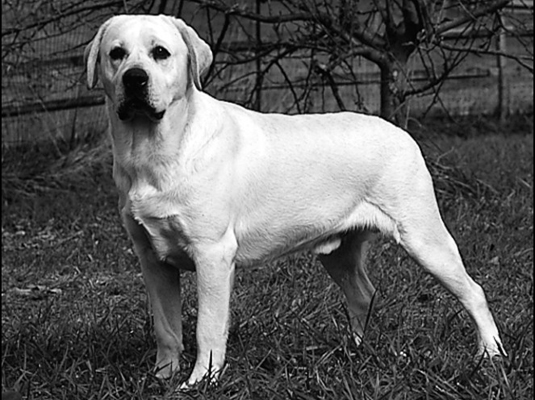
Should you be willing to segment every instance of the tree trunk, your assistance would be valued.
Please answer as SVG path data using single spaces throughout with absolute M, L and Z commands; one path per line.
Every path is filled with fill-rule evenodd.
M 392 90 L 393 82 L 393 75 L 391 69 L 388 65 L 380 65 L 380 116 L 385 119 L 393 122 L 394 112 L 396 107 L 395 103 L 394 94 Z
M 407 68 L 408 54 L 407 57 L 401 57 L 397 59 L 391 59 L 379 65 L 381 74 L 380 87 L 380 116 L 394 123 L 403 128 L 407 128 L 409 108 L 404 95 L 407 87 Z

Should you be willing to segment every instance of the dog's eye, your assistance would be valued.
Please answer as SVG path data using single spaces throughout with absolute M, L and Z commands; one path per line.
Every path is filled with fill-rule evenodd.
M 155 60 L 162 60 L 167 59 L 170 55 L 169 51 L 163 47 L 161 46 L 157 46 L 152 50 L 152 54 Z
M 119 47 L 116 47 L 111 50 L 109 54 L 110 58 L 115 61 L 115 60 L 119 60 L 124 58 L 126 54 L 125 50 Z

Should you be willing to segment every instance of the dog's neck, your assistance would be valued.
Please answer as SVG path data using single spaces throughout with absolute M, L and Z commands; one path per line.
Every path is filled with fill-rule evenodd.
M 161 120 L 155 121 L 144 115 L 140 114 L 131 119 L 124 121 L 120 119 L 111 101 L 107 101 L 108 112 L 111 124 L 110 131 L 116 158 L 129 157 L 149 153 L 156 153 L 163 154 L 168 153 L 172 150 L 177 151 L 183 148 L 189 126 L 195 112 L 195 108 L 191 99 L 194 95 L 193 91 L 189 91 L 184 96 L 173 101 L 164 114 Z
M 204 154 L 208 154 L 207 150 L 216 130 L 207 128 L 207 124 L 216 124 L 212 115 L 201 117 L 201 104 L 207 96 L 199 91 L 190 90 L 187 96 L 176 99 L 169 107 L 160 121 L 155 122 L 143 116 L 127 121 L 121 121 L 112 106 L 108 103 L 108 110 L 110 117 L 115 169 L 129 176 L 130 181 L 137 181 L 141 176 L 156 175 L 159 168 L 171 169 L 177 174 L 184 173 L 203 164 Z M 176 165 L 172 169 L 170 165 Z
M 193 112 L 190 102 L 185 98 L 181 98 L 174 101 L 166 111 L 161 120 L 154 120 L 145 115 L 139 114 L 130 119 L 125 121 L 121 120 L 117 114 L 111 101 L 106 102 L 111 123 L 111 132 L 113 140 L 124 140 L 123 135 L 127 135 L 134 138 L 143 140 L 144 136 L 148 140 L 167 140 L 170 134 L 177 135 L 184 131 Z

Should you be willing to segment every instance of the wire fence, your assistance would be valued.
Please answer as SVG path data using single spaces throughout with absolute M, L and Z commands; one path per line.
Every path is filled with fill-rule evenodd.
M 262 57 L 262 50 L 274 45 L 270 30 L 256 23 L 219 13 L 189 1 L 171 2 L 117 1 L 89 2 L 80 0 L 68 2 L 42 2 L 32 1 L 3 3 L 2 46 L 2 141 L 3 147 L 51 139 L 75 140 L 81 136 L 106 130 L 106 117 L 103 109 L 104 95 L 102 90 L 89 92 L 85 86 L 83 51 L 101 23 L 114 14 L 125 13 L 170 13 L 178 15 L 195 28 L 217 52 L 214 66 L 206 82 L 205 90 L 218 98 L 233 101 L 262 111 L 293 113 L 339 111 L 342 101 L 347 109 L 378 114 L 380 99 L 380 72 L 375 64 L 356 56 L 344 71 L 335 72 L 336 97 L 329 82 L 312 75 L 316 70 L 310 64 L 309 49 L 295 49 L 284 58 Z M 512 60 L 492 55 L 469 55 L 442 85 L 439 92 L 432 91 L 412 97 L 408 102 L 411 115 L 417 117 L 432 114 L 469 115 L 494 113 L 499 109 L 508 113 L 533 112 L 533 75 Z M 524 54 L 526 43 L 515 36 L 504 34 L 496 44 L 512 54 Z M 524 7 L 511 8 L 508 12 L 532 18 L 533 1 L 521 3 Z M 416 82 L 428 79 L 422 66 L 415 62 L 410 69 L 411 79 Z M 257 1 L 258 12 L 267 12 L 265 2 Z M 522 36 L 532 41 L 533 29 Z M 225 30 L 225 41 L 218 42 Z M 455 39 L 455 31 L 449 35 Z

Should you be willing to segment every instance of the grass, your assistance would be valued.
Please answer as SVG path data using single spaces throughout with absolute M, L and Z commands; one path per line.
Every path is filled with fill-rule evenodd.
M 341 294 L 312 255 L 294 256 L 271 264 L 238 271 L 232 301 L 232 321 L 227 353 L 228 367 L 219 384 L 208 388 L 204 383 L 187 393 L 174 393 L 175 386 L 189 374 L 195 360 L 195 274 L 184 273 L 184 320 L 186 349 L 182 359 L 183 371 L 167 382 L 158 382 L 150 372 L 155 358 L 155 346 L 139 265 L 119 221 L 107 147 L 86 144 L 74 151 L 59 150 L 61 157 L 52 157 L 42 148 L 4 151 L 2 203 L 2 389 L 17 389 L 26 399 L 466 399 L 533 399 L 533 209 L 532 205 L 533 159 L 532 117 L 521 123 L 510 121 L 502 125 L 472 118 L 459 124 L 442 122 L 413 128 L 433 169 L 443 217 L 457 240 L 469 272 L 484 288 L 509 354 L 506 360 L 491 362 L 474 357 L 476 332 L 465 311 L 447 292 L 421 270 L 392 241 L 378 240 L 370 256 L 369 269 L 381 302 L 372 319 L 363 345 L 357 349 L 349 338 L 347 318 Z

